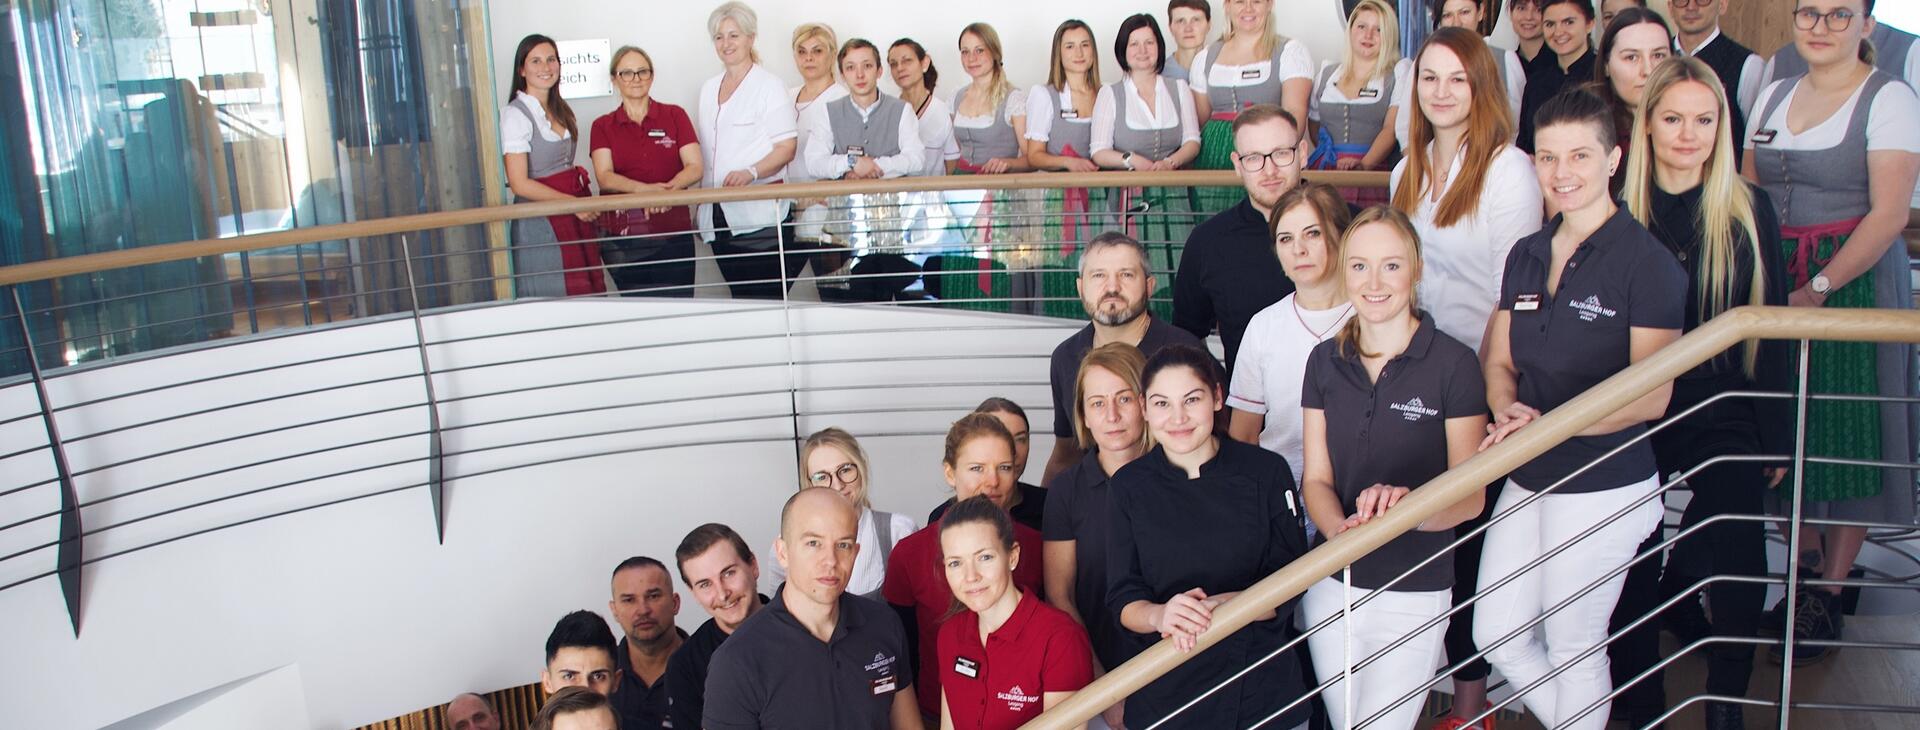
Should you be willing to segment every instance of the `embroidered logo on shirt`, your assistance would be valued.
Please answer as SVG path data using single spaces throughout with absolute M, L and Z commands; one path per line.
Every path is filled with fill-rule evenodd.
M 1572 301 L 1568 304 L 1574 309 L 1580 312 L 1581 321 L 1591 322 L 1603 316 L 1611 319 L 1617 315 L 1616 310 L 1604 307 L 1596 295 L 1592 295 L 1581 301 Z
M 882 652 L 876 654 L 872 662 L 864 667 L 864 670 L 870 672 L 884 672 L 888 671 L 894 662 L 894 658 L 887 656 Z
M 1406 421 L 1415 422 L 1424 417 L 1435 417 L 1439 416 L 1439 411 L 1426 406 L 1421 398 L 1416 397 L 1404 403 L 1396 403 L 1389 405 L 1390 409 L 1401 413 Z
M 1020 686 L 1016 685 L 1008 691 L 996 693 L 996 698 L 1007 703 L 1009 711 L 1017 712 L 1023 710 L 1027 704 L 1041 702 L 1041 696 L 1027 694 Z

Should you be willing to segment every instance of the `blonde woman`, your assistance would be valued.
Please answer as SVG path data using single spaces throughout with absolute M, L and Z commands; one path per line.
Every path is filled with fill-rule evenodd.
M 795 65 L 801 76 L 801 84 L 788 88 L 787 93 L 793 104 L 796 121 L 796 156 L 786 169 L 786 180 L 791 183 L 811 182 L 820 179 L 809 169 L 805 157 L 811 131 L 806 123 L 808 110 L 847 97 L 849 93 L 845 85 L 838 83 L 836 55 L 840 47 L 836 33 L 827 24 L 810 22 L 796 26 L 791 39 L 791 48 Z M 793 230 L 795 238 L 808 241 L 819 241 L 830 212 L 825 199 L 809 198 L 794 201 L 799 208 Z
M 1240 111 L 1257 104 L 1276 104 L 1298 119 L 1307 119 L 1313 87 L 1314 68 L 1307 46 L 1280 33 L 1274 13 L 1275 0 L 1224 0 L 1228 29 L 1222 37 L 1194 56 L 1189 80 L 1199 112 L 1210 117 L 1202 135 L 1202 149 L 1195 167 L 1202 169 L 1231 169 L 1233 145 L 1230 123 Z M 1314 146 L 1312 139 L 1303 140 L 1299 154 L 1310 157 Z
M 1021 145 L 1027 134 L 1028 94 L 1017 91 L 1005 74 L 1003 48 L 997 31 L 988 23 L 978 22 L 966 26 L 958 37 L 958 51 L 969 82 L 955 93 L 953 128 L 959 156 L 948 163 L 950 174 L 998 174 L 1028 172 L 1034 169 Z M 1007 227 L 1024 227 L 1036 197 L 1023 191 L 958 191 L 947 196 L 963 216 L 971 217 L 970 243 L 991 244 L 1008 237 Z M 944 289 L 950 289 L 972 277 L 953 278 Z
M 1342 59 L 1324 63 L 1316 80 L 1309 116 L 1314 125 L 1317 152 L 1309 162 L 1311 169 L 1364 170 L 1385 169 L 1394 150 L 1397 115 L 1403 110 L 1392 103 L 1409 82 L 1411 62 L 1401 57 L 1398 43 L 1399 27 L 1394 11 L 1381 0 L 1362 0 L 1348 16 L 1346 47 Z M 1362 205 L 1386 201 L 1385 192 L 1374 188 L 1342 191 L 1350 202 Z
M 867 456 L 855 437 L 841 428 L 829 427 L 809 436 L 800 448 L 800 489 L 822 487 L 835 489 L 859 509 L 858 542 L 864 548 L 857 557 L 848 581 L 847 592 L 879 600 L 889 557 L 895 545 L 920 528 L 909 516 L 872 509 L 869 493 L 869 468 Z M 775 560 L 770 563 L 772 580 L 776 585 L 787 578 L 785 572 Z
M 797 155 L 795 111 L 778 78 L 761 66 L 754 46 L 757 36 L 757 15 L 746 5 L 736 0 L 719 5 L 709 16 L 708 31 L 724 71 L 703 84 L 698 100 L 697 124 L 704 164 L 702 187 L 741 187 L 782 182 L 786 167 Z M 776 198 L 703 205 L 698 212 L 698 226 L 704 239 L 709 241 L 735 298 L 782 298 L 781 280 L 790 281 L 806 261 L 802 254 L 777 255 L 781 247 L 776 227 L 788 217 L 788 202 Z

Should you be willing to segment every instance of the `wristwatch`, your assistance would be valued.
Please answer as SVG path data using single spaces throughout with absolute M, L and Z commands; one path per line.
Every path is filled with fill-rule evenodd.
M 1824 297 L 1830 294 L 1832 286 L 1829 278 L 1823 273 L 1813 276 L 1809 283 L 1809 287 L 1814 293 L 1822 295 Z
M 1137 169 L 1133 163 L 1134 153 L 1128 152 L 1123 155 L 1123 163 L 1127 169 L 1132 170 Z
M 858 155 L 849 152 L 846 157 L 849 170 L 850 171 L 857 167 Z

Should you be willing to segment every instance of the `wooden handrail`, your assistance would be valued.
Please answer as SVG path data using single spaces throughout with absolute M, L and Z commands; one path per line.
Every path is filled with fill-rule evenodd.
M 824 198 L 857 194 L 975 190 L 1140 187 L 1240 186 L 1240 182 L 1232 171 L 1110 172 L 1087 173 L 1028 173 L 990 176 L 980 175 L 918 177 L 725 188 L 710 188 L 600 196 L 568 200 L 483 207 L 301 228 L 221 239 L 206 239 L 46 260 L 0 268 L 0 285 L 9 285 L 210 256 L 313 243 L 396 234 L 575 213 L 769 199 Z M 1306 178 L 1344 187 L 1387 187 L 1389 172 L 1307 171 Z
M 1920 343 L 1920 311 L 1898 310 L 1741 307 L 1726 312 L 1649 357 L 1625 369 L 1494 446 L 1418 488 L 1396 506 L 1362 526 L 1344 532 L 1252 586 L 1213 612 L 1209 630 L 1199 637 L 1193 652 L 1203 651 L 1331 575 L 1455 503 L 1647 393 L 1747 339 L 1802 339 Z M 1193 656 L 1179 652 L 1171 640 L 1162 640 L 1023 727 L 1029 730 L 1060 730 L 1076 727 Z

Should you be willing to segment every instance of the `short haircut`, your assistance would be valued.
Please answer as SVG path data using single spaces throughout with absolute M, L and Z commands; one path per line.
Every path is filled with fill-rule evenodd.
M 1083 248 L 1080 261 L 1080 271 L 1084 273 L 1086 264 L 1092 253 L 1099 249 L 1109 247 L 1123 247 L 1131 250 L 1136 254 L 1145 273 L 1151 275 L 1148 250 L 1140 241 L 1122 232 L 1109 230 L 1100 233 L 1093 237 Z
M 1199 11 L 1206 19 L 1211 20 L 1211 12 L 1210 3 L 1206 0 L 1171 0 L 1166 8 L 1170 18 L 1173 10 L 1183 8 Z
M 973 413 L 984 413 L 988 414 L 1005 413 L 1019 417 L 1022 421 L 1031 422 L 1025 410 L 1015 402 L 1005 397 L 993 396 L 985 399 L 973 409 Z
M 1510 9 L 1525 7 L 1529 7 L 1538 10 L 1541 5 L 1541 0 L 1507 0 L 1506 6 Z
M 1126 55 L 1130 37 L 1136 31 L 1142 28 L 1150 29 L 1158 50 L 1154 68 L 1156 74 L 1163 73 L 1167 54 L 1165 39 L 1156 19 L 1150 14 L 1140 13 L 1130 16 L 1121 22 L 1114 44 L 1114 54 L 1121 71 L 1131 71 Z
M 464 697 L 472 697 L 478 700 L 486 708 L 489 713 L 493 713 L 497 716 L 498 712 L 493 702 L 488 696 L 474 692 L 464 692 L 454 696 L 446 705 L 445 709 L 450 710 L 453 703 Z
M 842 65 L 851 51 L 859 49 L 866 49 L 873 53 L 877 66 L 885 66 L 885 59 L 874 44 L 863 38 L 852 38 L 840 46 L 836 58 L 836 65 Z
M 611 576 L 616 576 L 626 570 L 644 568 L 656 568 L 671 578 L 671 574 L 663 563 L 653 558 L 645 556 L 635 556 L 626 559 L 619 563 L 613 571 Z
M 1540 10 L 1544 13 L 1547 9 L 1559 5 L 1569 5 L 1575 7 L 1590 23 L 1596 21 L 1597 15 L 1591 0 L 1541 0 L 1538 4 Z
M 830 489 L 801 489 L 793 493 L 783 505 L 780 513 L 779 534 L 784 539 L 794 509 L 798 502 L 816 493 L 822 493 L 840 501 L 851 512 L 855 514 L 857 522 L 858 507 L 847 501 L 839 495 L 837 491 Z
M 1112 342 L 1090 350 L 1080 364 L 1075 379 L 1075 399 L 1071 407 L 1077 442 L 1083 450 L 1092 450 L 1097 446 L 1090 429 L 1085 422 L 1084 412 L 1086 396 L 1085 380 L 1090 370 L 1097 368 L 1105 370 L 1119 378 L 1134 392 L 1137 399 L 1144 396 L 1140 377 L 1145 365 L 1145 358 L 1138 348 L 1125 342 Z M 1143 425 L 1142 441 L 1146 441 L 1146 432 Z
M 1017 446 L 1012 435 L 999 420 L 991 414 L 975 412 L 964 416 L 952 424 L 945 438 L 944 446 L 943 465 L 956 466 L 959 451 L 967 444 L 978 438 L 991 437 L 1004 440 L 1011 452 L 1016 451 Z
M 713 10 L 709 17 L 707 26 L 710 37 L 718 35 L 723 21 L 732 20 L 743 34 L 749 37 L 757 38 L 757 14 L 747 5 L 739 0 L 729 0 Z M 756 48 L 749 46 L 749 58 L 757 64 L 760 59 Z
M 528 730 L 553 730 L 556 718 L 562 715 L 591 712 L 604 709 L 614 717 L 614 728 L 619 728 L 619 713 L 614 711 L 609 699 L 605 696 L 584 687 L 571 686 L 562 689 L 547 698 L 546 702 L 528 726 Z
M 1586 88 L 1572 87 L 1554 96 L 1536 111 L 1534 121 L 1536 130 L 1543 130 L 1552 126 L 1567 124 L 1587 124 L 1593 127 L 1604 149 L 1616 147 L 1618 143 L 1618 134 L 1612 110 L 1605 100 Z
M 1152 383 L 1159 374 L 1171 368 L 1185 368 L 1191 370 L 1201 382 L 1218 396 L 1224 389 L 1225 377 L 1218 362 L 1208 353 L 1192 345 L 1176 344 L 1163 347 L 1147 360 L 1142 376 L 1143 387 L 1151 388 Z
M 578 610 L 564 615 L 555 625 L 550 633 L 545 646 L 546 663 L 551 663 L 562 648 L 599 648 L 606 652 L 611 661 L 616 655 L 616 642 L 607 622 L 599 615 L 589 610 Z
M 1237 134 L 1246 128 L 1278 119 L 1285 122 L 1299 135 L 1301 128 L 1299 121 L 1292 113 L 1275 104 L 1254 104 L 1239 112 L 1231 123 L 1230 134 L 1237 142 Z
M 744 539 L 729 526 L 719 523 L 706 523 L 695 528 L 686 535 L 675 550 L 676 563 L 683 581 L 691 588 L 691 582 L 687 580 L 684 565 L 686 561 L 703 554 L 714 546 L 723 542 L 731 544 L 741 560 L 749 564 L 755 563 L 755 556 Z

